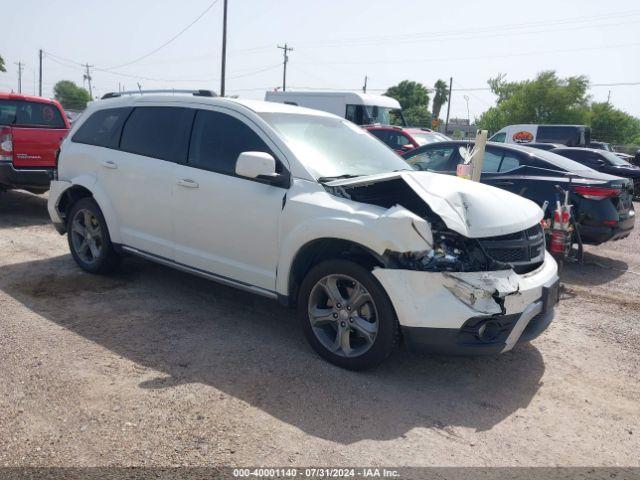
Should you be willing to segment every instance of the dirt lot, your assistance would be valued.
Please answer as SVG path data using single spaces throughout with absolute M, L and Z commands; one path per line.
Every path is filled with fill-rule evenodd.
M 588 250 L 586 265 L 568 267 L 563 277 L 568 289 L 549 330 L 531 344 L 499 357 L 446 358 L 400 352 L 383 366 L 367 373 L 349 373 L 323 362 L 307 346 L 291 312 L 270 301 L 140 260 L 128 259 L 118 273 L 108 278 L 82 274 L 69 256 L 66 241 L 48 223 L 45 198 L 18 192 L 0 194 L 0 465 L 79 466 L 114 465 L 183 465 L 462 466 L 575 465 L 640 466 L 640 349 L 640 228 L 628 239 Z

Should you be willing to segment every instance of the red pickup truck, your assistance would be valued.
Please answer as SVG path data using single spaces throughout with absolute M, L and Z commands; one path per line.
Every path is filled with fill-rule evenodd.
M 70 129 L 70 124 L 60 104 L 55 100 L 19 94 L 0 93 L 0 191 L 11 189 L 22 189 L 35 193 L 47 192 L 56 167 L 56 158 L 60 143 Z

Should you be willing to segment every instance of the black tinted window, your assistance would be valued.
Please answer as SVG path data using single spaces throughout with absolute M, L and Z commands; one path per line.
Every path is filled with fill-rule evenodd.
M 113 148 L 117 148 L 119 143 L 122 126 L 131 110 L 130 108 L 115 108 L 102 110 L 95 112 L 83 123 L 72 138 L 73 142 Z
M 271 151 L 258 135 L 243 122 L 231 116 L 219 112 L 200 110 L 196 115 L 189 152 L 189 165 L 199 168 L 222 173 L 235 175 L 235 167 L 238 156 L 243 152 L 252 151 L 264 152 L 273 155 Z M 276 162 L 277 171 L 281 170 L 279 162 Z
M 53 104 L 20 100 L 0 100 L 0 124 L 5 125 L 46 127 L 51 128 L 67 128 L 61 113 L 57 106 Z
M 123 131 L 120 146 L 121 150 L 158 159 L 176 162 L 184 162 L 186 158 L 190 131 L 193 119 L 194 110 L 176 107 L 137 107 L 133 111 L 126 122 Z

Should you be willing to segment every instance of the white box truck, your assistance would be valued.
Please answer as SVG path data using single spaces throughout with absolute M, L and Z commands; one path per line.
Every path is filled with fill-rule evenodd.
M 328 112 L 347 119 L 358 125 L 380 124 L 406 126 L 399 102 L 391 97 L 346 91 L 341 92 L 331 91 L 267 91 L 265 97 L 266 101 L 289 104 Z

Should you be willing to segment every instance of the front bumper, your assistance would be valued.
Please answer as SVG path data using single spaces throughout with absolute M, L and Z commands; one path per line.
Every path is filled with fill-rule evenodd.
M 556 261 L 546 252 L 544 262 L 537 270 L 520 276 L 512 271 L 448 273 L 385 269 L 375 269 L 373 273 L 385 289 L 395 309 L 407 345 L 435 352 L 451 354 L 493 354 L 508 351 L 520 342 L 532 340 L 545 330 L 554 318 L 554 307 L 557 302 L 559 282 Z
M 30 169 L 26 168 L 22 169 L 16 169 L 10 161 L 0 161 L 0 186 L 12 189 L 22 189 L 39 193 L 43 193 L 47 191 L 54 172 L 53 168 L 48 169 L 46 168 Z

